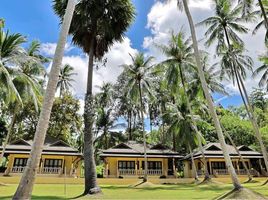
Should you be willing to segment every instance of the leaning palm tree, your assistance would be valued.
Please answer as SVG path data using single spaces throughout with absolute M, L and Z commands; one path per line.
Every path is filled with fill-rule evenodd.
M 168 58 L 161 64 L 167 65 L 168 69 L 167 78 L 169 81 L 169 86 L 171 83 L 175 89 L 179 88 L 180 83 L 178 78 L 174 77 L 175 76 L 179 77 L 182 85 L 186 102 L 187 107 L 192 120 L 192 124 L 194 128 L 194 131 L 198 132 L 197 135 L 199 147 L 201 152 L 202 152 L 205 175 L 204 180 L 210 180 L 209 173 L 208 173 L 206 160 L 204 154 L 204 150 L 202 146 L 201 138 L 201 134 L 197 127 L 193 114 L 188 94 L 188 86 L 186 82 L 186 73 L 192 70 L 188 68 L 195 68 L 192 45 L 190 39 L 184 40 L 184 32 L 179 32 L 178 35 L 172 34 L 170 41 L 168 45 L 160 46 L 164 53 Z
M 253 35 L 257 33 L 258 30 L 262 27 L 264 27 L 266 29 L 265 40 L 266 46 L 268 43 L 268 20 L 267 16 L 268 2 L 267 0 L 258 0 L 258 5 L 260 8 L 260 10 L 257 10 L 251 13 L 253 14 L 251 14 L 252 16 L 256 15 L 260 17 L 261 19 L 261 21 L 257 24 L 252 33 L 253 33 Z
M 95 194 L 101 192 L 101 191 L 97 184 L 96 167 L 94 158 L 93 135 L 92 129 L 94 121 L 94 106 L 92 90 L 94 59 L 101 60 L 110 47 L 117 41 L 122 41 L 125 32 L 131 24 L 134 17 L 134 8 L 130 0 L 111 0 L 107 1 L 99 0 L 81 0 L 77 5 L 71 25 L 69 33 L 72 37 L 72 42 L 76 45 L 82 48 L 82 50 L 89 56 L 88 65 L 87 88 L 85 97 L 84 120 L 84 151 L 85 173 L 85 186 L 84 195 L 91 194 Z M 58 0 L 54 0 L 54 9 L 56 14 L 62 19 L 66 8 L 66 1 Z
M 243 187 L 242 186 L 239 181 L 236 173 L 231 161 L 231 159 L 228 153 L 227 147 L 221 127 L 218 116 L 217 117 L 216 111 L 214 107 L 212 98 L 209 92 L 208 86 L 205 77 L 204 71 L 202 70 L 201 57 L 199 51 L 197 39 L 195 29 L 194 23 L 188 6 L 188 1 L 186 0 L 178 0 L 178 7 L 180 8 L 184 8 L 189 24 L 193 43 L 194 53 L 195 58 L 199 76 L 201 83 L 203 91 L 204 91 L 210 113 L 212 117 L 216 130 L 223 152 L 226 164 L 227 164 L 228 170 L 231 176 L 233 184 L 235 189 L 239 189 Z
M 63 94 L 68 91 L 72 88 L 72 82 L 76 82 L 75 81 L 72 77 L 75 75 L 77 75 L 77 73 L 73 73 L 74 69 L 71 65 L 67 64 L 66 64 L 62 66 L 60 70 L 59 81 L 57 85 L 57 89 L 58 87 L 60 91 L 60 94 L 61 98 Z
M 254 71 L 253 76 L 254 77 L 255 77 L 260 74 L 262 73 L 262 75 L 258 85 L 260 86 L 258 87 L 265 87 L 267 92 L 268 90 L 268 56 L 264 55 L 262 56 L 260 56 L 259 59 L 263 64 Z
M 145 98 L 145 94 L 151 95 L 150 89 L 151 81 L 152 83 L 153 74 L 151 62 L 153 58 L 154 57 L 151 57 L 145 58 L 143 53 L 139 53 L 134 56 L 131 55 L 132 60 L 132 64 L 128 65 L 122 65 L 125 69 L 126 74 L 128 81 L 127 79 L 126 89 L 128 92 L 128 94 L 134 102 L 139 102 L 139 106 L 142 126 L 143 139 L 144 147 L 144 173 L 143 182 L 147 182 L 148 171 L 147 154 L 146 149 L 147 151 L 146 135 L 145 130 L 144 119 L 145 105 L 143 99 Z
M 35 179 L 40 160 L 47 129 L 48 127 L 50 115 L 52 108 L 55 95 L 56 88 L 59 76 L 60 67 L 64 53 L 64 49 L 67 38 L 69 28 L 71 23 L 72 17 L 75 7 L 75 0 L 69 0 L 62 26 L 62 29 L 60 33 L 59 39 L 54 58 L 49 78 L 45 96 L 43 101 L 43 105 L 41 111 L 31 151 L 27 164 L 17 189 L 12 199 L 20 200 L 18 199 L 30 199 L 32 192 Z
M 200 23 L 209 26 L 208 30 L 205 34 L 208 38 L 206 44 L 211 46 L 218 38 L 217 53 L 222 57 L 220 66 L 221 64 L 222 75 L 227 75 L 234 83 L 236 82 L 239 89 L 240 94 L 244 104 L 248 115 L 254 129 L 255 134 L 260 144 L 261 149 L 263 154 L 266 167 L 268 170 L 268 162 L 267 151 L 264 145 L 259 129 L 255 115 L 252 107 L 250 103 L 248 95 L 244 84 L 244 80 L 246 77 L 246 70 L 251 70 L 253 63 L 252 59 L 248 56 L 243 55 L 244 48 L 242 40 L 238 37 L 238 33 L 247 33 L 248 29 L 242 25 L 238 23 L 244 20 L 239 17 L 239 13 L 241 9 L 240 7 L 236 7 L 232 10 L 232 5 L 229 1 L 221 0 L 216 0 L 216 16 L 208 18 Z

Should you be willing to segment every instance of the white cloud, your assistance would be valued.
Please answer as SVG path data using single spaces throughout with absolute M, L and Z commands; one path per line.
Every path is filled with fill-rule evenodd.
M 188 22 L 184 12 L 179 11 L 176 4 L 176 0 L 172 0 L 174 1 L 164 2 L 156 1 L 147 16 L 147 28 L 151 31 L 151 35 L 144 38 L 143 44 L 143 48 L 147 51 L 147 54 L 151 55 L 157 58 L 158 62 L 165 58 L 160 50 L 156 46 L 155 44 L 167 44 L 170 36 L 170 32 L 173 31 L 176 33 L 181 29 L 186 32 L 186 36 L 189 37 L 190 35 L 188 26 Z M 252 36 L 251 31 L 247 34 L 241 35 L 241 37 L 245 42 L 246 47 L 248 51 L 247 54 L 251 56 L 254 61 L 255 65 L 254 69 L 259 65 L 258 56 L 265 50 L 264 43 L 264 38 L 265 32 L 263 29 L 254 36 Z M 189 7 L 195 23 L 197 23 L 209 17 L 214 15 L 214 6 L 212 0 L 190 0 Z M 245 81 L 245 84 L 248 91 L 251 92 L 253 88 L 258 86 L 259 77 L 252 79 L 250 73 Z M 232 95 L 238 95 L 239 93 L 238 89 L 230 82 L 225 81 L 224 84 L 228 92 Z M 198 39 L 204 39 L 204 34 L 207 28 L 205 27 L 196 27 L 196 30 Z M 204 49 L 210 53 L 210 55 L 214 55 L 215 51 L 215 47 L 214 47 Z M 256 23 L 246 24 L 251 30 L 255 27 Z M 203 42 L 201 42 L 199 47 L 204 48 Z M 211 60 L 214 62 L 216 60 Z
M 53 56 L 54 54 L 56 49 L 57 43 L 44 43 L 42 44 L 41 45 L 41 53 L 42 53 L 48 56 Z M 66 43 L 65 48 L 65 52 L 67 52 L 71 51 L 74 47 L 72 46 L 68 43 Z
M 107 59 L 106 67 L 102 66 L 102 63 L 96 63 L 99 67 L 99 69 L 94 68 L 93 79 L 93 93 L 97 92 L 98 88 L 95 86 L 101 86 L 105 82 L 110 82 L 115 83 L 119 75 L 123 69 L 120 65 L 125 64 L 130 64 L 131 60 L 129 53 L 134 54 L 138 51 L 131 47 L 131 42 L 129 38 L 125 38 L 121 43 L 118 42 L 113 45 L 108 53 L 103 57 Z M 73 84 L 73 94 L 79 98 L 79 99 L 83 99 L 84 95 L 86 91 L 87 82 L 88 62 L 88 56 L 84 55 L 72 55 L 68 56 L 64 56 L 62 64 L 69 64 L 74 67 L 74 72 L 78 74 L 72 78 L 76 81 Z M 49 72 L 52 64 L 50 64 L 47 70 Z M 84 101 L 80 101 L 82 107 Z

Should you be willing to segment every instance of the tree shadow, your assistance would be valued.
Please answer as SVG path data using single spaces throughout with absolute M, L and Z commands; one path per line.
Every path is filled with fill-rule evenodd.
M 32 199 L 47 200 L 53 200 L 51 199 L 56 200 L 61 200 L 66 199 L 65 197 L 61 197 L 49 196 L 40 196 L 32 195 Z M 13 195 L 9 195 L 11 196 L 2 196 L 1 195 L 0 200 L 12 199 L 13 197 Z

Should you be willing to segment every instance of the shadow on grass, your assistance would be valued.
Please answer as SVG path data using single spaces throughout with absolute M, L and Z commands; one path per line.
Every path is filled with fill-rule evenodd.
M 40 196 L 32 195 L 32 199 L 48 200 L 53 200 L 51 199 L 56 200 L 61 200 L 66 199 L 65 197 L 61 197 L 49 196 Z M 2 196 L 1 195 L 0 200 L 5 200 L 9 199 L 8 200 L 12 199 L 13 195 L 9 196 Z

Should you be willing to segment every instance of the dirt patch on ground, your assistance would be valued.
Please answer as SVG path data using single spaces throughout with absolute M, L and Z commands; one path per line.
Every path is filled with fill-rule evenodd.
M 238 190 L 233 190 L 223 195 L 216 199 L 220 200 L 227 199 L 242 200 L 247 199 L 251 200 L 256 199 L 263 200 L 267 200 L 267 198 L 261 194 L 258 193 L 253 191 L 246 188 L 242 188 Z

